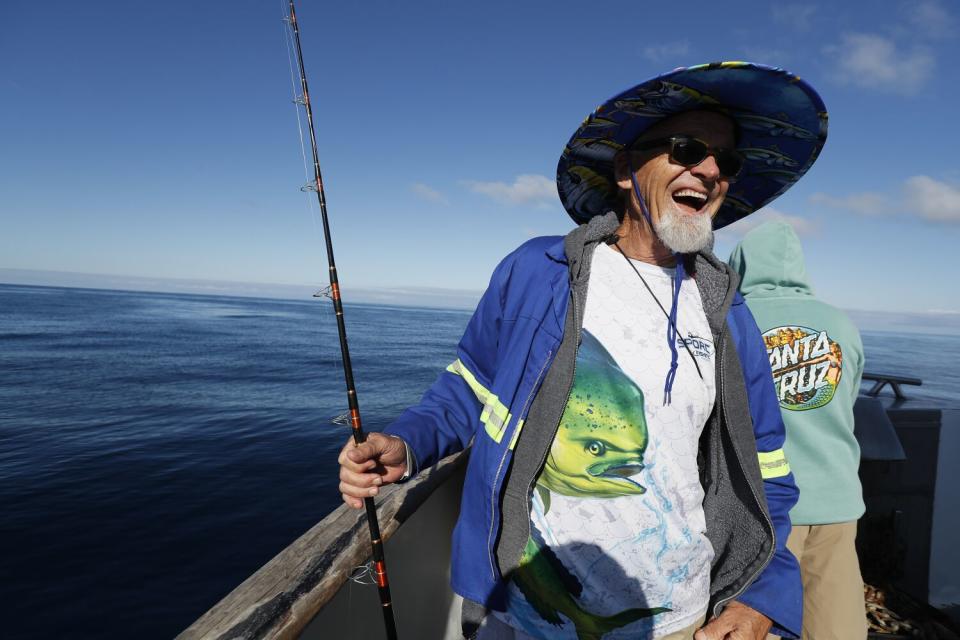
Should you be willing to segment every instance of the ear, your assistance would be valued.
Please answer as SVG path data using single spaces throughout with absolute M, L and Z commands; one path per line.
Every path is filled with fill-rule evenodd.
M 614 157 L 614 177 L 617 185 L 620 189 L 629 190 L 633 187 L 630 176 L 630 169 L 627 154 L 630 151 L 619 151 Z

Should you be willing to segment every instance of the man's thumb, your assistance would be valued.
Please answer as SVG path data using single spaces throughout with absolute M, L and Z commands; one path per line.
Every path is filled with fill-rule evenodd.
M 378 457 L 383 451 L 383 443 L 381 439 L 377 438 L 371 438 L 349 451 L 347 455 L 356 463 L 360 463 Z
M 699 630 L 694 635 L 694 640 L 721 640 L 728 631 L 727 626 L 719 618 L 715 618 L 708 624 Z

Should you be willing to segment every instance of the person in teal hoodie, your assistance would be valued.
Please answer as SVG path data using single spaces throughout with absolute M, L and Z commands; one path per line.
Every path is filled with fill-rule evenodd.
M 741 277 L 740 289 L 763 334 L 786 429 L 785 453 L 800 490 L 799 500 L 790 512 L 792 530 L 787 545 L 800 562 L 804 591 L 803 638 L 848 640 L 865 639 L 867 632 L 863 596 L 863 584 L 855 549 L 856 521 L 865 512 L 858 472 L 860 449 L 854 435 L 853 406 L 860 387 L 864 358 L 860 332 L 842 311 L 818 299 L 807 279 L 801 244 L 794 230 L 786 222 L 766 222 L 745 235 L 730 256 L 729 264 Z

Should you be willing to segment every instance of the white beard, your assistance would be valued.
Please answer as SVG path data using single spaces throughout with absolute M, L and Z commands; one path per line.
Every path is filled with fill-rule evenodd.
M 654 224 L 654 228 L 661 242 L 673 251 L 680 253 L 693 253 L 712 246 L 713 240 L 712 218 L 706 214 L 687 215 L 668 210 L 662 213 Z

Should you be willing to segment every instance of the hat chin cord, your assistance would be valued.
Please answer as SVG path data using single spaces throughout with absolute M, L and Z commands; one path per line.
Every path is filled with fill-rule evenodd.
M 675 262 L 675 271 L 671 289 L 672 297 L 667 329 L 667 339 L 671 354 L 671 363 L 665 380 L 663 405 L 671 405 L 672 387 L 675 379 L 678 366 L 678 352 L 676 344 L 678 336 L 677 328 L 677 317 L 679 293 L 685 273 L 682 256 L 679 252 L 674 252 Z M 657 235 L 652 219 L 638 184 L 632 158 L 628 152 L 628 158 L 631 183 L 642 214 L 646 220 L 653 234 Z

